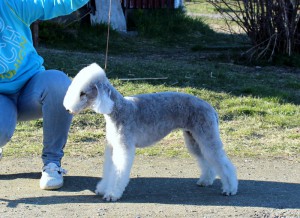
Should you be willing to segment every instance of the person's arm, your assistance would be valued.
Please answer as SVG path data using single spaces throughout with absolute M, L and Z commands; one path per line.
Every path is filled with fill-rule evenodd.
M 9 8 L 25 23 L 29 25 L 37 20 L 43 20 L 52 19 L 52 18 L 69 14 L 86 4 L 90 0 L 20 0 L 3 0 L 6 1 Z

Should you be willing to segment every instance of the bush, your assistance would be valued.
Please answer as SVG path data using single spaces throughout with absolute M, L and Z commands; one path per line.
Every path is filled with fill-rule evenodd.
M 212 0 L 207 0 L 221 13 L 228 19 L 228 18 L 234 21 L 243 29 L 250 39 L 252 43 L 252 48 L 245 53 L 250 60 L 265 60 L 272 61 L 275 56 L 282 55 L 290 57 L 300 53 L 300 26 L 299 22 L 300 12 L 300 0 L 240 0 L 235 1 L 221 0 L 216 1 Z

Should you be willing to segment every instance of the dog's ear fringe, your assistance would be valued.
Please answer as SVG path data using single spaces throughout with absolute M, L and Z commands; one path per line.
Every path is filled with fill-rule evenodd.
M 105 84 L 101 83 L 101 84 L 96 85 L 98 93 L 97 97 L 93 106 L 93 110 L 97 113 L 105 114 L 109 114 L 113 111 L 114 103 L 110 97 L 111 97 L 111 93 L 112 91 L 109 85 L 104 83 Z M 101 86 L 103 87 L 100 87 Z

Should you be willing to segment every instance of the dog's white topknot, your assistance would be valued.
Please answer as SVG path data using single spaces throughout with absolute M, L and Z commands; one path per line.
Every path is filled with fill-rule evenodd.
M 73 80 L 73 83 L 81 83 L 84 81 L 101 81 L 106 80 L 106 75 L 104 70 L 96 63 L 93 63 L 86 67 L 85 67 L 81 70 L 79 72 Z M 90 84 L 85 84 L 88 85 Z
M 68 90 L 65 96 L 63 104 L 68 111 L 72 113 L 78 113 L 83 109 L 91 105 L 93 100 L 97 97 L 98 87 L 97 89 L 97 84 L 105 84 L 109 83 L 109 82 L 103 69 L 102 69 L 98 64 L 94 63 L 84 68 L 76 75 L 68 89 Z

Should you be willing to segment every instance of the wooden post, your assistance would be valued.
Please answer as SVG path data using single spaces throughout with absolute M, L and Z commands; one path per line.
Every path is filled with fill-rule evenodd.
M 38 47 L 39 39 L 39 21 L 35 21 L 37 22 L 32 23 L 31 28 L 32 34 L 33 44 L 36 49 Z

